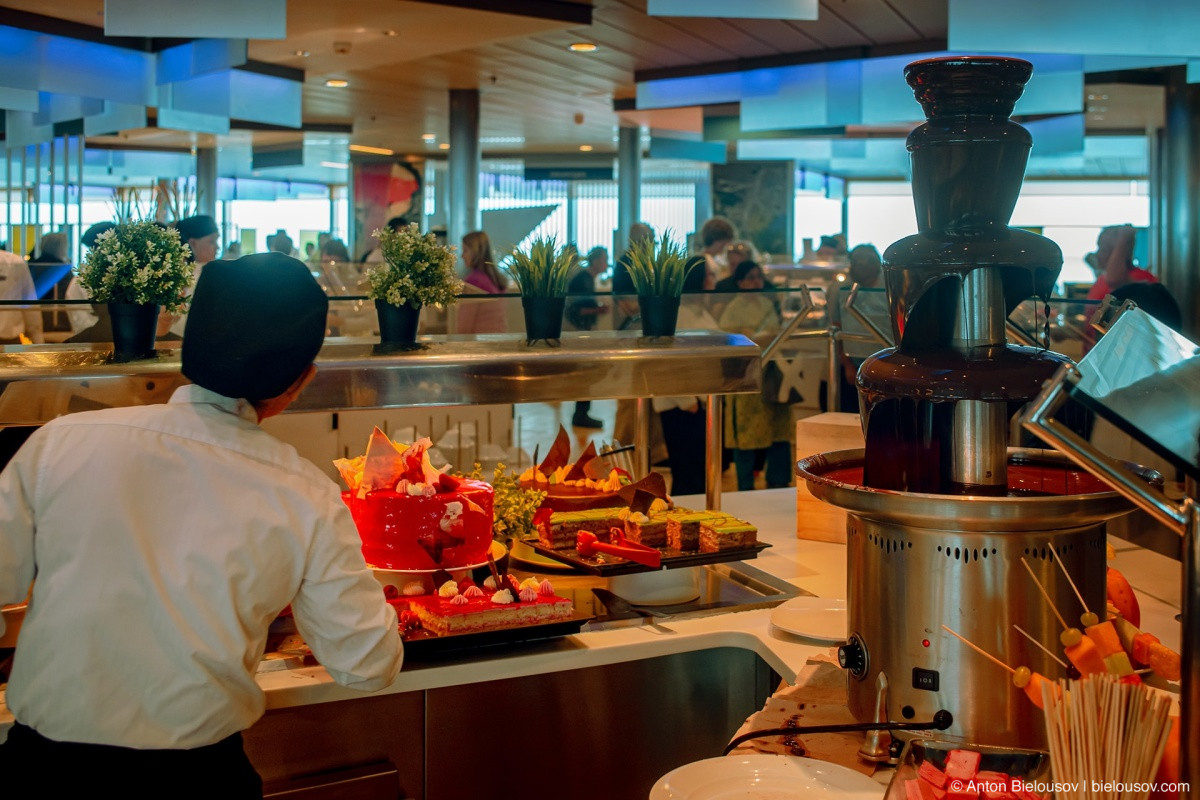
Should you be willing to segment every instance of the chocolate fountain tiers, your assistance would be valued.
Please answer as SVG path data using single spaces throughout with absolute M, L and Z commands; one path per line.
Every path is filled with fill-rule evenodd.
M 915 62 L 904 72 L 929 120 L 909 135 L 918 233 L 894 243 L 884 253 L 884 268 L 896 347 L 865 361 L 858 376 L 868 450 L 881 457 L 868 459 L 866 484 L 875 488 L 938 493 L 1005 494 L 1007 421 L 1018 406 L 1032 398 L 1065 358 L 1039 349 L 1007 346 L 1004 322 L 1011 310 L 1030 295 L 1048 298 L 1062 265 L 1061 250 L 1047 238 L 1007 226 L 1018 195 L 1032 139 L 1026 130 L 1007 118 L 1033 70 L 1028 62 L 1011 59 L 958 57 Z
M 928 719 L 944 708 L 955 720 L 944 736 L 978 744 L 1037 747 L 1046 741 L 1040 712 L 996 665 L 987 663 L 940 629 L 944 624 L 1015 666 L 1025 665 L 1051 678 L 1063 677 L 1061 667 L 1015 632 L 1018 625 L 1040 643 L 1057 650 L 1059 625 L 1021 562 L 1026 562 L 1059 608 L 1082 612 L 1056 561 L 1079 583 L 1089 610 L 1104 608 L 1105 520 L 1129 508 L 1123 499 L 1058 456 L 1008 447 L 1008 422 L 1067 358 L 1043 349 L 1007 345 L 1006 318 L 1026 297 L 1048 298 L 1062 264 L 1061 250 L 1045 237 L 1008 227 L 1031 146 L 1030 133 L 1007 118 L 1033 70 L 1025 60 L 956 56 L 913 63 L 904 72 L 928 118 L 909 137 L 918 232 L 889 246 L 883 258 L 895 346 L 868 359 L 857 373 L 866 442 L 865 451 L 825 453 L 803 460 L 796 469 L 815 497 L 846 509 L 849 640 L 838 653 L 849 674 L 850 709 L 861 719 Z M 886 760 L 886 748 L 869 739 L 863 757 Z

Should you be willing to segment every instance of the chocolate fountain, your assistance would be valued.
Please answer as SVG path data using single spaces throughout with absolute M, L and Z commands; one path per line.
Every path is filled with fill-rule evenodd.
M 883 258 L 895 346 L 866 360 L 857 373 L 866 449 L 823 454 L 799 461 L 798 472 L 815 496 L 848 510 L 847 530 L 849 639 L 838 654 L 849 676 L 850 708 L 860 720 L 930 719 L 941 708 L 954 714 L 954 726 L 939 736 L 980 744 L 1044 747 L 1041 713 L 1010 681 L 1009 675 L 942 630 L 944 624 L 1013 667 L 1025 665 L 1049 678 L 1063 677 L 1064 669 L 1014 629 L 1016 624 L 1057 654 L 1061 627 L 1021 562 L 1026 561 L 1070 623 L 1083 611 L 1054 560 L 1055 554 L 1081 588 L 1089 610 L 1104 613 L 1105 520 L 1130 508 L 1101 482 L 1054 453 L 1008 447 L 1009 419 L 1067 359 L 1048 350 L 1006 344 L 1005 319 L 1026 297 L 1048 298 L 1061 267 L 1061 251 L 1050 239 L 1007 226 L 1018 195 L 1032 141 L 1029 132 L 1008 118 L 1033 68 L 1023 60 L 985 57 L 951 57 L 914 62 L 904 72 L 928 120 L 908 136 L 918 233 L 891 244 Z M 886 743 L 868 738 L 863 757 L 886 759 Z

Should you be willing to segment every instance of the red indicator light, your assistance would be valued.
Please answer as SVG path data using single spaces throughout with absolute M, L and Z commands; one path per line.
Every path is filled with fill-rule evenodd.
M 930 640 L 926 639 L 923 639 L 922 642 L 923 647 L 928 648 L 930 645 Z

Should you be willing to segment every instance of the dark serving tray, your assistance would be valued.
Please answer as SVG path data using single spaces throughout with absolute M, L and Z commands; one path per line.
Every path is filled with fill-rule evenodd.
M 660 569 L 672 569 L 716 563 L 754 559 L 763 549 L 772 546 L 768 543 L 759 542 L 749 547 L 723 550 L 714 552 L 682 551 L 666 548 L 658 548 L 662 555 L 661 568 L 650 567 L 616 556 L 601 554 L 586 557 L 579 554 L 575 548 L 557 550 L 543 546 L 537 536 L 520 540 L 540 554 L 597 576 L 611 576 L 656 571 Z
M 446 655 L 461 654 L 478 648 L 527 644 L 578 633 L 586 622 L 595 619 L 593 615 L 574 612 L 572 617 L 540 624 L 472 633 L 438 636 L 423 630 L 405 632 L 403 637 L 405 658 L 419 659 L 441 657 Z

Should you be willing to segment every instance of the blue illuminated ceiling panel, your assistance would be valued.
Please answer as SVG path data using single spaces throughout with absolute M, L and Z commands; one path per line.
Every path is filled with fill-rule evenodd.
M 1155 0 L 1151 2 L 1131 2 L 1125 0 L 1017 0 L 954 0 L 948 8 L 948 44 L 953 50 L 1000 50 L 1030 53 L 1058 53 L 1161 57 L 1166 56 L 1200 57 L 1200 4 L 1192 0 Z

